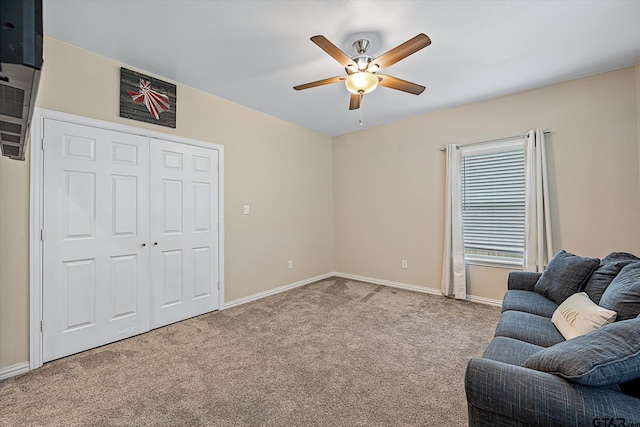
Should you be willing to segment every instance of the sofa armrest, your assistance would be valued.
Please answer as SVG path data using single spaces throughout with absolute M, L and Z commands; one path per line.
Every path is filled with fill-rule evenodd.
M 640 400 L 613 390 L 592 387 L 576 384 L 550 374 L 488 359 L 471 359 L 468 364 L 465 377 L 465 385 L 469 410 L 469 426 L 502 424 L 507 420 L 514 420 L 514 425 L 519 423 L 535 426 L 570 426 L 635 425 L 640 422 Z M 604 419 L 614 419 L 614 425 Z
M 509 273 L 508 280 L 508 290 L 522 290 L 533 291 L 534 287 L 542 273 L 535 272 L 513 271 Z

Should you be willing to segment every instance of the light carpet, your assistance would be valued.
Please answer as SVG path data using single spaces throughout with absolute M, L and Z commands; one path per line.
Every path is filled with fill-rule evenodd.
M 0 426 L 30 425 L 175 426 L 462 426 L 467 425 L 467 411 L 464 387 L 464 371 L 469 358 L 479 356 L 492 337 L 501 310 L 496 307 L 337 278 L 331 278 L 236 307 L 200 316 L 118 342 L 48 363 L 43 368 L 0 382 Z

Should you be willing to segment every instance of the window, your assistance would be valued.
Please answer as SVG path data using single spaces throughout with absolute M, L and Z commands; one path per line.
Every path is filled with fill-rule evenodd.
M 465 254 L 466 262 L 476 264 L 523 266 L 525 222 L 525 184 L 524 161 L 524 139 L 518 138 L 510 140 L 472 146 L 463 147 L 462 178 L 462 208 Z

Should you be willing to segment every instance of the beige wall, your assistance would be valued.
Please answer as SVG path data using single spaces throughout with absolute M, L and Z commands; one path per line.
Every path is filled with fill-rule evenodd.
M 554 131 L 548 138 L 553 227 L 555 250 L 563 249 L 584 255 L 601 257 L 614 250 L 640 253 L 640 205 L 635 66 L 490 100 L 426 114 L 414 118 L 335 138 L 333 144 L 334 180 L 334 271 L 439 289 L 443 232 L 444 154 L 438 150 L 449 143 L 464 144 L 521 134 L 532 128 L 541 127 Z M 499 300 L 506 289 L 507 269 L 470 266 L 469 271 L 469 294 Z M 408 260 L 408 269 L 401 269 L 401 259 Z
M 635 67 L 636 75 L 636 102 L 637 124 L 637 130 L 638 152 L 638 160 L 640 164 L 640 58 L 636 63 Z M 640 184 L 640 173 L 638 178 Z M 640 190 L 640 185 L 639 188 Z
M 47 37 L 45 43 L 45 61 L 37 103 L 39 107 L 145 128 L 225 145 L 225 269 L 226 302 L 329 272 L 332 268 L 333 233 L 332 214 L 331 138 L 182 85 L 177 88 L 177 130 L 119 118 L 119 63 Z M 0 268 L 0 369 L 28 360 L 28 214 L 29 164 L 1 158 L 0 163 Z M 250 204 L 251 215 L 243 215 L 243 204 Z M 287 264 L 290 259 L 294 261 L 294 269 L 289 270 Z
M 333 139 L 317 133 L 178 84 L 178 128 L 174 130 L 118 118 L 119 63 L 49 38 L 45 39 L 45 62 L 37 105 L 44 108 L 141 127 L 225 145 L 226 302 L 329 272 L 336 271 L 431 288 L 439 288 L 443 223 L 444 154 L 437 150 L 448 143 L 468 143 L 518 134 L 535 127 L 551 128 L 554 133 L 549 137 L 555 246 L 586 255 L 602 256 L 614 249 L 640 253 L 640 174 L 639 133 L 640 65 L 471 105 L 465 105 Z M 28 212 L 29 164 L 0 158 L 0 369 L 28 361 Z M 499 299 L 504 291 L 509 270 L 471 266 L 469 292 L 474 296 Z M 251 215 L 242 215 L 242 205 L 251 205 Z M 400 269 L 401 259 L 408 260 L 408 270 Z M 294 259 L 294 270 L 287 270 L 287 260 Z
M 27 361 L 28 357 L 29 333 L 28 329 L 29 299 L 28 285 L 29 267 L 28 241 L 29 235 L 29 158 L 24 162 L 19 162 L 0 155 L 0 369 Z

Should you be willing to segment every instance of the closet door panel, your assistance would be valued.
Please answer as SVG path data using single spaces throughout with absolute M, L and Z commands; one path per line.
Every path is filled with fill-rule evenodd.
M 217 288 L 218 284 L 218 159 L 216 150 L 159 140 L 152 140 L 150 153 L 151 221 L 151 239 L 153 243 L 151 254 L 151 286 L 152 290 L 151 309 L 151 324 L 154 328 L 218 309 L 219 305 Z
M 149 204 L 148 138 L 53 120 L 45 120 L 44 136 L 44 251 L 43 274 L 43 348 L 44 362 L 131 336 L 149 330 L 149 250 L 141 245 L 149 240 L 148 218 Z

